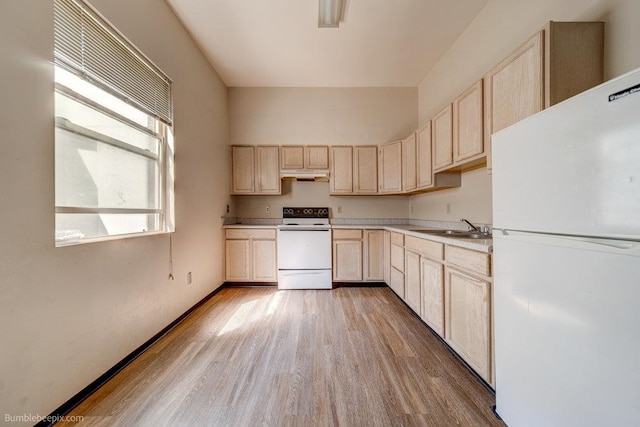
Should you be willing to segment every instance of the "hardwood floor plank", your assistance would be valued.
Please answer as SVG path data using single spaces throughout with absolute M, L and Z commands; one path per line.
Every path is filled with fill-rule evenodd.
M 173 426 L 177 425 L 290 426 L 403 426 L 418 425 L 504 426 L 492 413 L 493 397 L 414 314 L 387 288 L 343 288 L 331 290 L 280 291 L 274 288 L 229 288 L 222 290 L 69 414 L 85 416 L 83 426 Z

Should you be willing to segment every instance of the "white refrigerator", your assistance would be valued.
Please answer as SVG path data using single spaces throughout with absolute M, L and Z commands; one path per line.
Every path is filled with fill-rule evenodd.
M 531 426 L 640 426 L 640 69 L 558 104 L 493 135 L 494 297 L 496 392 L 496 411 L 510 427 Z

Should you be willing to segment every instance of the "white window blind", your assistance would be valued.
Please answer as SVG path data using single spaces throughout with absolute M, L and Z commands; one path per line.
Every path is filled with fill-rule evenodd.
M 56 64 L 102 87 L 127 102 L 132 103 L 154 117 L 171 126 L 173 121 L 171 90 L 171 80 L 123 36 L 113 29 L 92 7 L 80 0 L 54 0 L 54 59 Z

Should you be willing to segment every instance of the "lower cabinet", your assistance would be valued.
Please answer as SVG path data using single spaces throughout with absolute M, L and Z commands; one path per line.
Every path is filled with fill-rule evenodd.
M 423 257 L 420 261 L 421 305 L 420 315 L 423 321 L 442 337 L 444 336 L 444 267 L 442 263 L 436 262 Z
M 447 268 L 445 284 L 445 340 L 486 382 L 491 382 L 491 310 L 490 293 L 491 283 L 474 278 L 462 272 L 452 268 Z
M 385 276 L 384 267 L 384 230 L 365 230 L 363 238 L 363 281 L 383 281 Z
M 384 230 L 344 229 L 333 228 L 333 281 L 363 281 L 367 282 L 378 281 L 383 281 L 385 276 L 385 269 Z
M 404 235 L 400 233 L 392 232 L 390 234 L 390 261 L 389 265 L 390 273 L 390 279 L 389 286 L 400 298 L 405 299 L 405 277 L 404 273 L 405 265 L 404 240 Z
M 277 282 L 276 243 L 276 229 L 267 229 L 227 228 L 225 232 L 225 274 L 227 282 Z
M 415 313 L 420 314 L 421 298 L 421 288 L 420 265 L 420 256 L 418 253 L 405 249 L 405 291 L 404 300 L 407 304 Z
M 362 261 L 363 253 L 362 230 L 356 229 L 333 229 L 333 280 L 338 281 L 362 281 L 363 277 Z

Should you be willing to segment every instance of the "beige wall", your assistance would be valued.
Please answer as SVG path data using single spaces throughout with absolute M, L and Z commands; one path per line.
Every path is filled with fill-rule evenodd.
M 417 128 L 417 88 L 229 88 L 230 144 L 281 145 L 303 144 L 338 145 L 375 145 L 404 138 Z M 408 214 L 407 197 L 330 197 L 328 183 L 287 183 L 283 188 L 283 197 L 249 196 L 235 196 L 235 216 L 249 218 L 276 218 L 282 216 L 281 206 L 328 206 L 333 208 L 333 216 L 337 218 L 406 218 Z M 265 214 L 265 206 L 271 206 L 271 214 Z M 342 214 L 337 213 L 337 206 L 342 206 Z
M 0 213 L 0 416 L 29 414 L 47 415 L 221 284 L 223 279 L 221 217 L 229 200 L 227 90 L 163 1 L 157 0 L 93 0 L 93 4 L 174 80 L 176 152 L 176 232 L 173 237 L 174 281 L 169 280 L 169 235 L 162 235 L 58 248 L 54 247 L 53 69 L 51 64 L 53 48 L 53 5 L 49 0 L 0 1 L 0 91 L 3 101 L 0 107 L 0 172 L 2 209 Z M 186 285 L 186 274 L 193 271 L 193 284 Z
M 636 21 L 640 14 L 640 3 L 636 0 L 491 0 L 482 11 L 420 84 L 419 89 L 419 123 L 423 124 L 449 102 L 542 27 L 550 20 L 562 21 L 599 20 L 605 21 L 605 78 L 610 79 L 640 66 L 640 51 L 637 47 L 640 40 L 640 28 Z M 412 218 L 446 220 L 453 215 L 447 215 L 441 204 L 449 203 L 459 208 L 460 212 L 480 222 L 492 223 L 491 204 L 491 180 L 476 171 L 464 175 L 463 188 L 413 197 L 411 202 L 414 206 Z M 472 189 L 468 185 L 476 179 Z M 482 194 L 487 197 L 481 198 L 477 195 Z
M 408 197 L 402 196 L 329 196 L 329 182 L 296 182 L 284 181 L 282 186 L 283 196 L 234 196 L 238 216 L 244 218 L 282 218 L 282 207 L 289 206 L 314 206 L 331 208 L 330 214 L 331 218 L 388 218 L 403 219 L 408 217 L 409 212 Z M 267 206 L 271 209 L 269 215 L 264 211 Z

